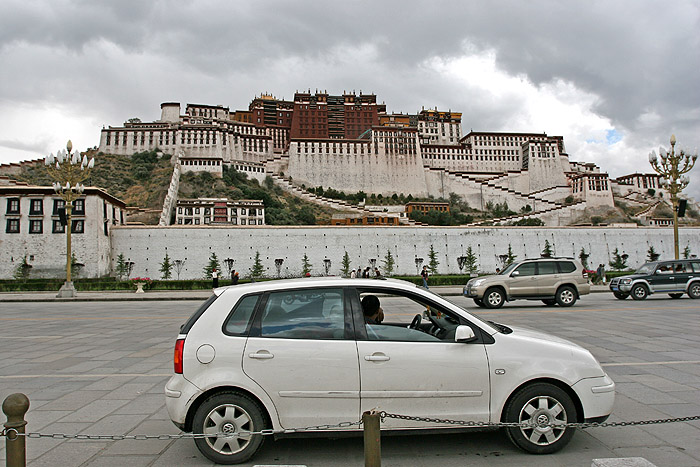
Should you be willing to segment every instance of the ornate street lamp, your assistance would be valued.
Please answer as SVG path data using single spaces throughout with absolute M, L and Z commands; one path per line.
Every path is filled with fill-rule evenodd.
M 54 180 L 53 187 L 57 195 L 63 199 L 65 206 L 67 223 L 66 228 L 67 247 L 66 260 L 66 281 L 59 291 L 57 297 L 76 297 L 76 292 L 71 277 L 71 236 L 72 222 L 71 218 L 73 201 L 82 196 L 84 189 L 82 182 L 88 178 L 94 165 L 94 158 L 89 160 L 85 155 L 81 158 L 79 151 L 72 152 L 72 143 L 69 139 L 65 150 L 58 151 L 56 157 L 52 153 L 45 157 L 45 163 L 48 174 Z
M 653 169 L 661 176 L 660 185 L 669 192 L 673 210 L 674 244 L 675 259 L 679 259 L 678 209 L 679 205 L 679 198 L 678 196 L 689 183 L 689 178 L 683 175 L 692 169 L 698 157 L 697 153 L 692 155 L 686 150 L 681 149 L 678 154 L 675 151 L 676 137 L 672 135 L 670 140 L 671 148 L 670 152 L 661 147 L 659 149 L 659 161 L 655 152 L 653 150 L 649 155 L 649 161 Z

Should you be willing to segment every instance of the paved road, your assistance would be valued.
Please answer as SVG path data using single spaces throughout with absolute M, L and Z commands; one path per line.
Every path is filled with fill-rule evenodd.
M 45 433 L 134 434 L 178 433 L 164 409 L 162 389 L 170 374 L 174 338 L 180 325 L 198 305 L 195 301 L 0 303 L 0 400 L 17 391 L 29 395 L 28 431 Z M 601 293 L 586 296 L 572 308 L 544 307 L 538 302 L 515 302 L 497 310 L 474 310 L 471 302 L 457 295 L 448 298 L 491 320 L 541 329 L 570 339 L 590 349 L 617 383 L 617 398 L 612 420 L 621 421 L 700 415 L 700 301 L 652 297 L 644 302 L 620 301 Z M 382 437 L 383 466 L 455 466 L 459 465 L 496 466 L 534 465 L 543 466 L 590 466 L 593 458 L 642 456 L 658 466 L 700 466 L 700 422 L 635 427 L 599 428 L 579 431 L 565 450 L 550 456 L 530 456 L 515 449 L 500 432 Z M 108 441 L 80 441 L 44 438 L 28 440 L 29 466 L 132 466 L 211 465 L 188 440 Z M 339 439 L 300 439 L 268 440 L 254 462 L 246 464 L 329 466 L 363 465 L 362 438 Z M 4 441 L 0 447 L 0 465 L 4 465 Z

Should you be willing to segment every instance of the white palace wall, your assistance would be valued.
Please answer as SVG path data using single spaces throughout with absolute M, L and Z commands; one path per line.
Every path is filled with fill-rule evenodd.
M 464 255 L 470 245 L 478 258 L 480 271 L 493 272 L 498 264 L 498 256 L 506 254 L 509 244 L 518 259 L 538 257 L 548 239 L 557 256 L 572 256 L 577 258 L 582 247 L 590 254 L 589 265 L 593 270 L 600 262 L 608 266 L 615 248 L 629 256 L 628 265 L 635 268 L 644 262 L 650 245 L 664 258 L 673 258 L 673 231 L 669 228 L 638 227 L 634 228 L 572 227 L 552 228 L 530 227 L 471 228 L 457 227 L 357 227 L 335 226 L 283 227 L 259 226 L 254 227 L 232 226 L 187 227 L 179 226 L 159 227 L 123 226 L 112 229 L 112 262 L 121 253 L 134 264 L 132 276 L 160 278 L 159 270 L 167 249 L 170 260 L 186 260 L 180 279 L 202 278 L 211 253 L 215 253 L 222 265 L 225 258 L 234 258 L 234 268 L 246 277 L 253 265 L 256 252 L 260 253 L 266 277 L 277 277 L 275 259 L 282 259 L 281 276 L 299 276 L 302 268 L 302 257 L 306 253 L 313 268 L 312 275 L 324 275 L 324 258 L 331 261 L 330 274 L 339 276 L 344 252 L 348 252 L 352 268 L 370 266 L 370 259 L 376 259 L 376 265 L 381 269 L 388 249 L 392 253 L 395 263 L 394 274 L 417 274 L 415 257 L 423 258 L 423 264 L 428 264 L 431 244 L 439 260 L 438 273 L 460 273 L 456 258 Z M 680 249 L 689 244 L 692 254 L 700 251 L 700 228 L 681 228 L 680 233 Z

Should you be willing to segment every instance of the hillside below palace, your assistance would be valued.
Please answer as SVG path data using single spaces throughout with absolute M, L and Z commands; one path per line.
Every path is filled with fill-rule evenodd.
M 122 126 L 103 128 L 98 149 L 105 153 L 124 155 L 157 149 L 173 155 L 174 171 L 170 205 L 167 201 L 162 220 L 167 224 L 177 196 L 177 177 L 183 171 L 205 171 L 220 176 L 225 164 L 260 180 L 269 175 L 288 190 L 303 192 L 300 187 L 328 187 L 348 193 L 362 192 L 387 196 L 401 193 L 418 197 L 446 198 L 454 192 L 471 206 L 483 210 L 488 203 L 506 203 L 511 210 L 524 212 L 516 218 L 538 217 L 548 225 L 569 225 L 587 208 L 614 207 L 613 197 L 622 197 L 638 206 L 655 206 L 654 192 L 663 196 L 657 174 L 632 174 L 612 180 L 594 164 L 571 161 L 562 136 L 551 136 L 544 133 L 462 132 L 462 113 L 423 108 L 418 114 L 387 113 L 385 104 L 378 103 L 375 94 L 351 93 L 337 94 L 296 92 L 293 101 L 281 100 L 269 95 L 262 95 L 253 99 L 247 110 L 230 110 L 225 106 L 186 104 L 183 114 L 180 103 L 161 103 L 161 119 L 151 122 L 132 119 Z M 499 219 L 493 223 L 512 222 L 515 218 Z

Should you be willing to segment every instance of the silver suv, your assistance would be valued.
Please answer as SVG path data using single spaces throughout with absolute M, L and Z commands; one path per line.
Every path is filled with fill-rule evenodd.
M 580 296 L 590 293 L 590 287 L 587 274 L 581 264 L 572 258 L 539 258 L 525 260 L 511 264 L 499 274 L 471 279 L 464 288 L 464 295 L 473 299 L 476 305 L 487 308 L 500 308 L 506 300 L 510 301 L 518 299 L 541 300 L 548 306 L 559 305 L 565 307 L 572 306 Z

